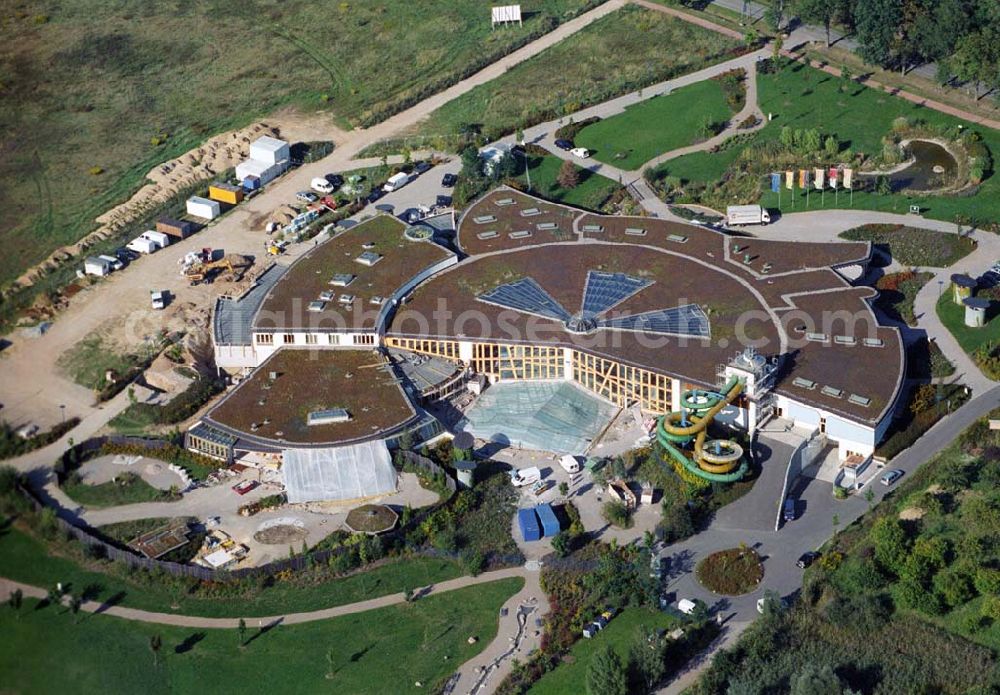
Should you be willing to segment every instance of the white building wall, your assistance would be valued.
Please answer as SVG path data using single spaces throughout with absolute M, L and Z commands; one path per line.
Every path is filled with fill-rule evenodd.
M 776 404 L 782 411 L 785 418 L 791 420 L 795 427 L 812 432 L 822 428 L 828 440 L 838 443 L 838 457 L 842 460 L 852 453 L 868 456 L 873 455 L 878 439 L 874 428 L 849 421 L 840 416 L 818 408 L 800 403 L 782 395 L 777 395 Z
M 214 352 L 215 361 L 218 368 L 229 371 L 245 369 L 246 368 L 255 368 L 260 362 L 256 348 L 253 346 L 237 345 L 216 345 Z

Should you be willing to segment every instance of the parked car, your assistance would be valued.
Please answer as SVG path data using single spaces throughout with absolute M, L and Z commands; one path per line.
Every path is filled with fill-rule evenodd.
M 337 174 L 329 174 L 324 177 L 328 183 L 338 189 L 344 184 L 344 179 L 341 175 Z
M 309 191 L 300 191 L 296 193 L 296 198 L 301 201 L 306 203 L 310 203 L 314 202 L 318 200 L 318 196 L 313 193 Z
M 158 291 L 151 291 L 151 308 L 155 310 L 161 310 L 165 308 L 168 300 L 168 292 L 164 290 Z
M 756 605 L 757 612 L 763 615 L 764 613 L 765 603 L 767 599 L 766 596 L 758 599 Z M 779 597 L 775 597 L 779 607 L 782 609 L 788 608 L 788 603 L 786 599 Z
M 436 206 L 445 208 L 451 206 L 453 201 L 451 196 L 443 195 L 438 195 L 436 198 Z
M 431 169 L 432 167 L 428 162 L 423 161 L 416 163 L 414 169 L 417 174 L 421 174 L 425 173 Z
M 245 480 L 233 486 L 232 489 L 238 494 L 242 496 L 255 489 L 260 484 L 255 480 Z
M 690 615 L 694 612 L 697 607 L 696 602 L 690 599 L 682 599 L 677 603 L 678 610 L 686 615 Z
M 569 151 L 573 149 L 573 142 L 569 140 L 565 139 L 556 139 L 554 143 L 556 147 L 565 151 Z
M 373 203 L 383 197 L 386 193 L 380 188 L 372 189 L 367 198 L 369 203 Z
M 890 486 L 903 476 L 903 471 L 899 469 L 891 469 L 883 474 L 880 479 L 881 483 L 886 486 Z
M 785 500 L 783 508 L 783 520 L 787 522 L 795 520 L 797 515 L 796 512 L 796 501 L 790 498 Z
M 310 186 L 315 192 L 322 194 L 328 194 L 333 193 L 336 189 L 333 184 L 323 177 L 317 177 L 312 179 Z
M 571 154 L 581 159 L 585 159 L 590 157 L 590 153 L 588 149 L 579 147 L 570 150 Z
M 800 556 L 796 562 L 796 566 L 801 569 L 805 569 L 815 562 L 820 557 L 820 553 L 815 551 L 807 551 Z
M 441 185 L 444 187 L 453 187 L 457 182 L 457 175 L 450 173 L 446 173 L 442 178 Z

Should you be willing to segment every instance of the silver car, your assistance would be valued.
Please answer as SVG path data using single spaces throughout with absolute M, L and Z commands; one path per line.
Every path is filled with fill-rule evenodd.
M 890 486 L 899 479 L 903 475 L 903 471 L 899 469 L 893 469 L 884 473 L 880 478 L 881 483 L 886 486 Z

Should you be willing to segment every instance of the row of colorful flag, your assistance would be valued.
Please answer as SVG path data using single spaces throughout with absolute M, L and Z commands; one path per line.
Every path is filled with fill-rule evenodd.
M 831 189 L 838 189 L 838 181 L 842 181 L 843 188 L 851 189 L 853 180 L 853 169 L 845 168 L 841 170 L 836 167 L 831 167 L 827 170 L 818 167 L 811 172 L 807 169 L 799 169 L 798 174 L 798 187 L 805 190 L 812 183 L 816 190 L 823 190 L 828 180 Z M 784 171 L 785 187 L 790 190 L 795 188 L 796 171 L 791 170 Z M 782 172 L 773 172 L 771 176 L 771 192 L 779 192 L 781 186 Z

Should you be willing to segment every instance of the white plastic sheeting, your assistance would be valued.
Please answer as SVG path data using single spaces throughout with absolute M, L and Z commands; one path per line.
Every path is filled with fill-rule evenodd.
M 283 451 L 283 471 L 289 503 L 350 500 L 388 494 L 396 491 L 397 477 L 385 442 L 380 440 L 350 446 L 316 449 L 289 449 Z

